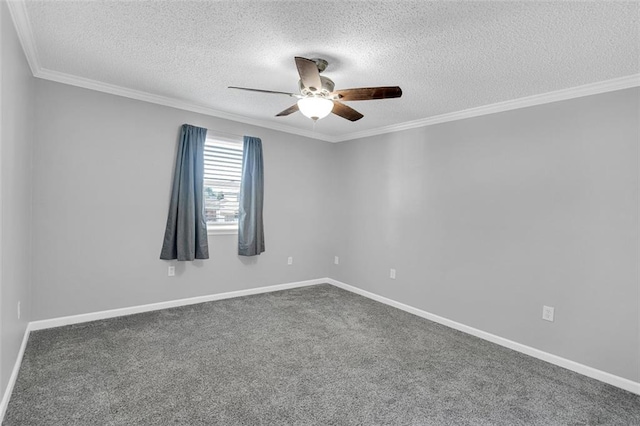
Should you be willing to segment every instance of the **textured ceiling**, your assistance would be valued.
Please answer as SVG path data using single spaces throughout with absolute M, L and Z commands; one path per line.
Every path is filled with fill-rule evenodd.
M 277 119 L 274 115 L 294 103 L 294 99 L 284 96 L 234 91 L 225 87 L 233 85 L 296 93 L 298 78 L 293 57 L 322 57 L 330 62 L 324 74 L 335 81 L 337 88 L 388 85 L 402 86 L 403 98 L 349 103 L 366 116 L 354 124 L 334 115 L 317 122 L 315 132 L 330 139 L 477 107 L 640 73 L 640 2 L 452 2 L 394 1 L 29 1 L 19 4 L 28 25 L 16 23 L 24 42 L 31 43 L 38 68 L 188 102 L 263 123 L 286 126 L 293 131 L 311 131 L 313 122 L 298 113 Z

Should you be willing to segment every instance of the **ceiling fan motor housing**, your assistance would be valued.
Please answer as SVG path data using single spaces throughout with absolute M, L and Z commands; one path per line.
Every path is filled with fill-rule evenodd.
M 324 60 L 326 59 L 318 58 L 312 58 L 311 61 L 313 61 L 316 65 L 318 69 L 319 73 L 321 73 L 326 69 L 328 65 L 328 61 Z
M 334 91 L 335 84 L 332 80 L 324 76 L 320 76 L 321 84 L 322 82 L 322 87 L 314 91 L 309 88 L 305 87 L 302 81 L 303 80 L 299 80 L 299 88 L 302 95 L 307 96 L 314 96 L 329 97 L 330 93 Z

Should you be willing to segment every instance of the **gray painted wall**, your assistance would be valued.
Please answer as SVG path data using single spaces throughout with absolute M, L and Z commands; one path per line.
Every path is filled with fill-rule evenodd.
M 0 2 L 1 36 L 0 44 L 1 78 L 1 92 L 0 180 L 1 184 L 0 193 L 1 210 L 0 249 L 1 262 L 0 289 L 0 398 L 5 390 L 19 351 L 29 317 L 29 297 L 31 274 L 31 196 L 32 181 L 31 163 L 33 140 L 33 119 L 34 81 L 15 32 L 9 12 L 5 2 Z M 17 318 L 17 301 L 21 301 L 21 319 Z
M 638 262 L 638 182 L 639 100 L 640 90 L 636 88 L 480 117 L 337 144 L 335 158 L 340 181 L 336 217 L 340 265 L 331 267 L 333 278 L 447 318 L 638 382 L 640 357 Z M 541 320 L 543 303 L 556 308 L 554 323 Z M 389 268 L 397 269 L 397 279 L 389 280 Z
M 325 200 L 331 188 L 326 177 L 332 174 L 331 156 L 333 145 L 329 143 L 51 82 L 38 80 L 36 107 L 37 128 L 34 161 L 34 240 L 33 305 L 34 319 L 43 319 L 325 277 L 330 257 L 326 254 L 331 241 Z M 237 256 L 237 235 L 209 236 L 210 260 L 172 263 L 159 260 L 165 225 L 179 129 L 183 122 L 237 135 L 248 134 L 262 138 L 265 162 L 265 228 L 266 252 L 258 257 L 246 258 Z M 176 277 L 167 277 L 167 267 L 176 264 Z M 287 256 L 294 256 L 294 265 L 287 266 Z
M 33 319 L 43 319 L 329 276 L 444 317 L 638 382 L 639 370 L 638 218 L 638 89 L 625 90 L 332 145 L 275 131 L 40 80 L 36 84 L 36 121 L 34 163 Z M 265 212 L 267 252 L 253 260 L 236 256 L 236 236 L 210 236 L 210 261 L 177 264 L 177 277 L 167 277 L 167 263 L 158 259 L 165 222 L 178 130 L 184 122 L 227 133 L 261 136 L 265 148 L 266 190 Z M 556 307 L 555 323 L 541 320 L 542 304 Z M 388 279 L 389 268 L 397 268 L 397 280 Z M 286 266 L 286 256 L 294 256 L 294 265 Z M 333 255 L 340 255 L 341 265 L 333 265 Z

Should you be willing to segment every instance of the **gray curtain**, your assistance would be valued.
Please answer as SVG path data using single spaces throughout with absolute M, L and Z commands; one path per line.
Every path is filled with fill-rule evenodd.
M 209 258 L 206 223 L 204 212 L 203 195 L 204 161 L 204 145 L 206 137 L 207 129 L 184 124 L 182 127 L 175 167 L 172 191 L 163 245 L 160 259 L 186 261 Z
M 244 256 L 251 256 L 258 255 L 265 251 L 263 224 L 263 192 L 264 186 L 262 144 L 259 138 L 244 136 L 244 151 L 239 200 L 238 250 L 238 254 Z

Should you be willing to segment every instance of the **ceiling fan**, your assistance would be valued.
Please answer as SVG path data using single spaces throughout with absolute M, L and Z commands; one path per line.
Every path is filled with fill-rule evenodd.
M 402 97 L 402 89 L 397 86 L 388 86 L 346 89 L 334 91 L 334 82 L 330 79 L 319 74 L 326 69 L 328 62 L 321 58 L 308 59 L 301 57 L 295 57 L 295 61 L 300 78 L 299 83 L 300 94 L 232 86 L 228 88 L 266 93 L 287 95 L 299 99 L 296 103 L 275 116 L 286 116 L 298 111 L 315 121 L 323 118 L 332 113 L 351 121 L 356 121 L 364 117 L 361 113 L 346 105 L 341 101 L 355 101 L 394 98 Z

